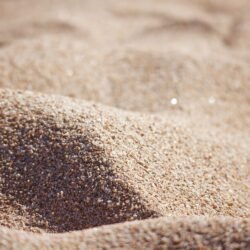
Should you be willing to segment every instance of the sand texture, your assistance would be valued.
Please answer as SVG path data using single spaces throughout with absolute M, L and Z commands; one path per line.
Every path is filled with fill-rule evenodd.
M 1 0 L 0 5 L 0 249 L 250 249 L 250 2 L 246 0 L 174 0 L 169 1 L 155 0 L 122 1 L 118 0 L 46 0 L 42 1 L 26 0 Z

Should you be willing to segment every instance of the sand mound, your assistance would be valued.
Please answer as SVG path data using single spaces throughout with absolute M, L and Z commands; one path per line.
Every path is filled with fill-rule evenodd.
M 41 1 L 0 1 L 0 218 L 0 246 L 6 249 L 57 249 L 103 249 L 107 248 L 146 249 L 198 249 L 205 248 L 250 249 L 250 137 L 250 93 L 249 14 L 249 1 L 196 1 L 113 1 L 78 1 Z
M 61 232 L 75 230 L 123 221 L 168 215 L 227 215 L 241 217 L 249 217 L 249 193 L 247 185 L 249 178 L 248 158 L 249 152 L 246 145 L 221 138 L 209 138 L 209 132 L 205 128 L 196 134 L 184 126 L 184 122 L 178 124 L 173 117 L 151 116 L 125 112 L 107 107 L 55 96 L 37 95 L 32 92 L 21 92 L 1 90 L 1 97 L 1 172 L 2 208 L 1 224 L 14 228 L 32 231 Z
M 86 110 L 67 100 L 37 96 L 33 94 L 17 93 L 2 91 L 1 96 L 1 112 L 1 139 L 3 143 L 1 147 L 1 186 L 3 201 L 1 205 L 6 208 L 1 217 L 2 223 L 14 227 L 30 230 L 43 229 L 49 232 L 60 232 L 80 229 L 138 218 L 146 218 L 154 214 L 144 207 L 138 195 L 127 185 L 119 180 L 111 159 L 106 151 L 105 144 L 101 144 L 100 136 L 93 131 L 93 126 L 97 126 L 98 121 L 102 118 L 97 110 L 87 104 Z M 59 109 L 58 104 L 63 107 Z

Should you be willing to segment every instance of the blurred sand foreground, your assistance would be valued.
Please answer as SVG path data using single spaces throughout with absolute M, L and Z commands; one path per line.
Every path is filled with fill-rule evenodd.
M 66 0 L 62 1 L 0 0 L 0 248 L 5 249 L 234 249 L 250 249 L 250 21 L 250 2 L 229 0 L 180 0 L 94 1 Z

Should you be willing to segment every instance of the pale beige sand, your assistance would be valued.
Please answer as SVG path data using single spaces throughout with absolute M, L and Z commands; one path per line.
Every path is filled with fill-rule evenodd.
M 104 248 L 151 249 L 171 248 L 176 249 L 250 249 L 250 107 L 250 1 L 197 1 L 165 1 L 161 0 L 117 1 L 76 1 L 33 1 L 29 0 L 11 1 L 0 1 L 0 225 L 0 246 L 4 249 L 61 249 L 100 249 Z

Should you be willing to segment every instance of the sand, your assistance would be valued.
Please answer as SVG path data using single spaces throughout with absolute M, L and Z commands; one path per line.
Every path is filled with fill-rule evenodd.
M 224 249 L 250 249 L 250 79 L 250 25 L 249 1 L 226 1 L 190 0 L 168 1 L 156 0 L 123 1 L 107 0 L 103 1 L 57 0 L 33 1 L 29 0 L 11 1 L 0 1 L 0 233 L 0 248 L 5 249 Z

